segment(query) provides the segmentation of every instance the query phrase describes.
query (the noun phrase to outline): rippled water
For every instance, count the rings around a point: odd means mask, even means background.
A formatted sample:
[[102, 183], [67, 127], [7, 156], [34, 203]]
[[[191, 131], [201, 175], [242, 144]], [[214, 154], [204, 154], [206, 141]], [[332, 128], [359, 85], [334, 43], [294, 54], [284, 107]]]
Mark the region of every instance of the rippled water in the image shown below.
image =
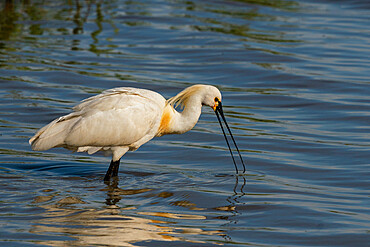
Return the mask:
[[[370, 6], [368, 1], [267, 1], [259, 0], [227, 1], [33, 1], [1, 1], [0, 6], [0, 222], [1, 246], [103, 246], [244, 246], [366, 246], [370, 241], [369, 192], [370, 124], [370, 62]], [[215, 116], [210, 109], [205, 109], [198, 124], [188, 133], [157, 138], [123, 157], [118, 183], [104, 184], [102, 180], [109, 163], [109, 157], [74, 153], [61, 149], [39, 152], [31, 150], [28, 140], [39, 128], [55, 118], [67, 113], [81, 100], [111, 87], [130, 86], [152, 89], [170, 98], [185, 87], [197, 83], [215, 84], [223, 93], [224, 110], [247, 165], [247, 174], [237, 176]]]

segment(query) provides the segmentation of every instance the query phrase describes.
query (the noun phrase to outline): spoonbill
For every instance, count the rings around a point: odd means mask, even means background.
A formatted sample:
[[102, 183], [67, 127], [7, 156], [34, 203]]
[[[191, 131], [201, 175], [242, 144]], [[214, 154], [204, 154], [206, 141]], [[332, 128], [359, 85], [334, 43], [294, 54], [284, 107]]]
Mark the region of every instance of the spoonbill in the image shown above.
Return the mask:
[[[117, 177], [121, 157], [128, 151], [135, 151], [142, 145], [155, 137], [159, 137], [168, 134], [182, 134], [192, 129], [200, 118], [202, 105], [211, 107], [216, 114], [232, 158], [237, 174], [238, 169], [228, 140], [223, 127], [221, 119], [223, 120], [236, 148], [245, 172], [245, 166], [241, 155], [224, 115], [221, 102], [221, 93], [215, 86], [198, 84], [188, 87], [175, 96], [167, 100], [157, 92], [144, 89], [125, 87], [115, 88], [104, 91], [100, 94], [86, 99], [73, 108], [73, 112], [69, 114], [56, 119], [39, 130], [29, 141], [33, 150], [43, 151], [56, 147], [61, 147], [80, 152], [86, 152], [90, 154], [101, 151], [112, 155], [112, 160], [104, 178], [107, 182], [113, 177]], [[181, 113], [176, 110], [180, 105]]]

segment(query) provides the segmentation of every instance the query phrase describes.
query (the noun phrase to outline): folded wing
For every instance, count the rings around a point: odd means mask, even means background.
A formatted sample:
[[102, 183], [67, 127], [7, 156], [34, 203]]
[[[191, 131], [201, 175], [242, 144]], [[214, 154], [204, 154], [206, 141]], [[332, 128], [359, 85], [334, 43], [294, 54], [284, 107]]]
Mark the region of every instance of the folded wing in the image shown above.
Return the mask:
[[146, 139], [150, 140], [155, 134], [158, 128], [165, 103], [165, 99], [160, 95], [149, 90], [129, 88], [116, 88], [105, 91], [101, 94], [88, 98], [73, 108], [74, 112], [65, 116], [58, 118], [38, 131], [35, 136], [30, 139], [30, 143], [34, 150], [46, 150], [55, 147], [65, 147], [73, 150], [86, 151], [90, 153], [96, 152], [103, 148], [108, 149], [111, 147], [128, 147], [131, 149], [136, 149], [141, 140]]

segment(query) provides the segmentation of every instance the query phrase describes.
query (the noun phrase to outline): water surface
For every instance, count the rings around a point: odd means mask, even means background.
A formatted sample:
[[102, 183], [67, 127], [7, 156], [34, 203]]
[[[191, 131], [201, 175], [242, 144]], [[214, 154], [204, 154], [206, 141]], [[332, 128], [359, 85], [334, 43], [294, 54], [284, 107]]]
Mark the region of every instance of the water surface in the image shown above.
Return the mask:
[[[366, 246], [370, 241], [369, 193], [370, 119], [369, 59], [370, 55], [370, 7], [367, 1], [251, 1], [72, 1], [4, 1], [0, 5], [0, 237], [2, 246], [215, 246]], [[247, 164], [246, 174], [236, 176], [232, 162], [212, 109], [204, 109], [199, 122], [193, 130], [183, 135], [172, 135], [155, 139], [123, 157], [118, 180], [106, 185], [102, 180], [109, 163], [109, 157], [71, 152], [61, 149], [40, 152], [31, 150], [27, 140], [40, 128], [57, 117], [67, 113], [81, 100], [110, 88], [122, 86], [142, 87], [159, 92], [167, 98], [173, 96], [184, 88], [197, 83], [213, 84], [222, 91], [225, 113]]]

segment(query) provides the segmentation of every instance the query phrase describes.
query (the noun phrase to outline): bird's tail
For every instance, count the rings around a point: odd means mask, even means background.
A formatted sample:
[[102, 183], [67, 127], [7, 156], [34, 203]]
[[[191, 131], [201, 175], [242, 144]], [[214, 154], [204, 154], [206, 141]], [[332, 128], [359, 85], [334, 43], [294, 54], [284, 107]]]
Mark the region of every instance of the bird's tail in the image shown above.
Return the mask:
[[67, 136], [69, 130], [74, 124], [78, 119], [72, 114], [67, 115], [56, 119], [50, 123], [39, 130], [29, 141], [30, 144], [33, 150], [43, 151], [54, 147], [63, 146], [65, 140]]

